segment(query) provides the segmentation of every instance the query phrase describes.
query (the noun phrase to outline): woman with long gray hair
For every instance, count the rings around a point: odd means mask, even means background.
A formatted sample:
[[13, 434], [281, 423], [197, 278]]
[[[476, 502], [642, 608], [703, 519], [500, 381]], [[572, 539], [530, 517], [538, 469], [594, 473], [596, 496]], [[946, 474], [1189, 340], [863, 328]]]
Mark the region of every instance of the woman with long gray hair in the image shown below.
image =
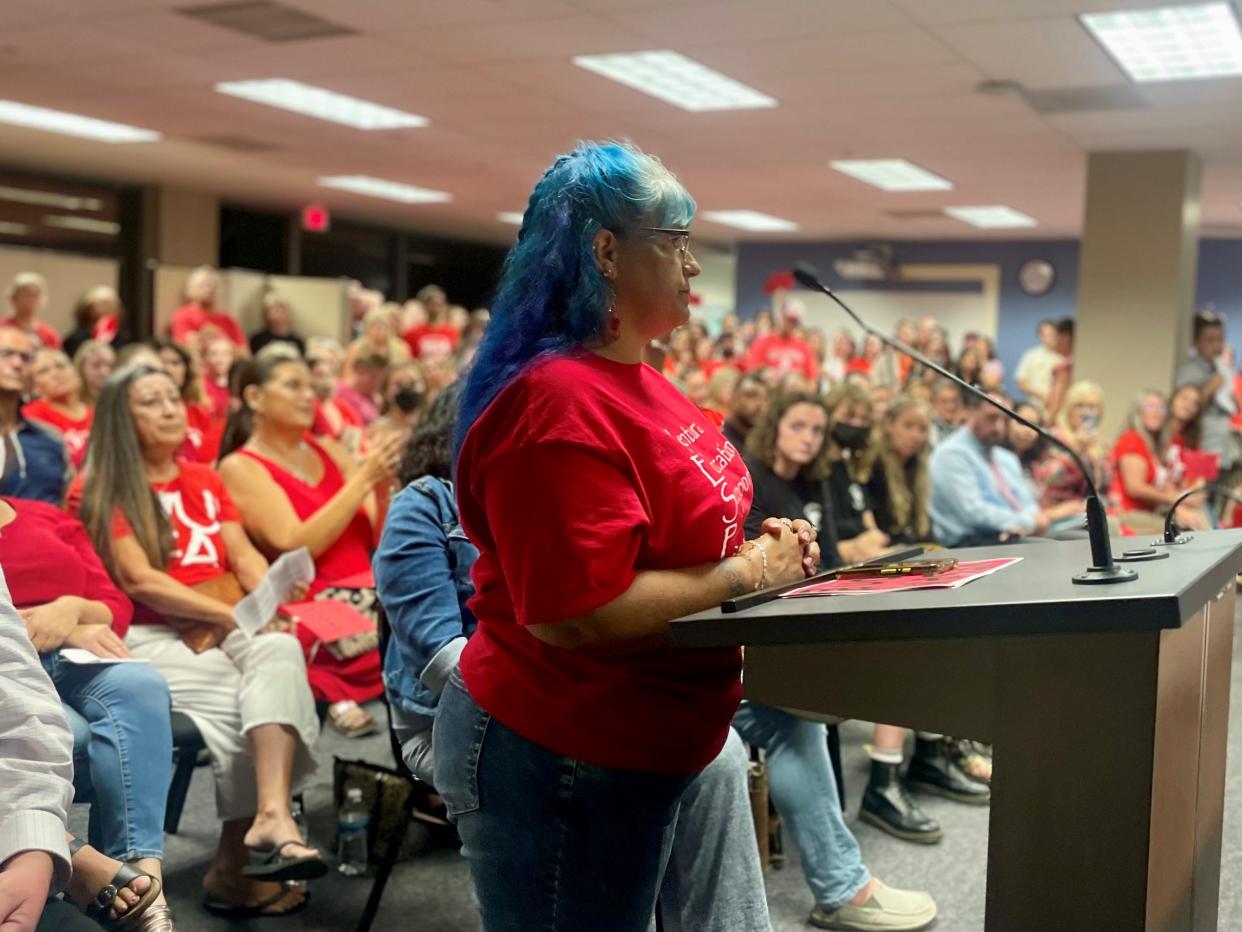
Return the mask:
[[69, 495], [111, 575], [135, 603], [134, 623], [125, 640], [134, 656], [148, 661], [168, 679], [173, 708], [194, 720], [212, 756], [219, 816], [224, 823], [216, 855], [204, 881], [209, 910], [230, 918], [287, 914], [304, 906], [305, 892], [285, 886], [285, 881], [318, 877], [328, 869], [317, 851], [303, 845], [290, 811], [291, 793], [316, 767], [310, 750], [320, 730], [298, 640], [285, 633], [268, 630], [249, 638], [234, 624], [233, 605], [261, 581], [269, 565], [248, 539], [222, 481], [209, 467], [176, 459], [186, 435], [185, 407], [178, 386], [164, 370], [137, 364], [115, 372], [105, 384], [98, 403], [86, 471], [74, 484]]

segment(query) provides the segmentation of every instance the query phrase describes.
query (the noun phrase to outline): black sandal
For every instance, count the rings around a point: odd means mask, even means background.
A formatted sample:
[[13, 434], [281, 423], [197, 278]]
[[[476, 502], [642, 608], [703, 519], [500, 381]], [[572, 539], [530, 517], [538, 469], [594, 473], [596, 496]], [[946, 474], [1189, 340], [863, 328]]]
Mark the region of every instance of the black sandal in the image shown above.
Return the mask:
[[245, 876], [268, 881], [306, 881], [320, 878], [328, 872], [328, 866], [319, 855], [286, 858], [281, 853], [290, 845], [306, 846], [301, 838], [287, 840], [267, 848], [247, 847], [249, 864], [240, 871]]
[[282, 888], [281, 890], [264, 900], [252, 905], [233, 904], [218, 900], [210, 896], [205, 897], [203, 905], [206, 911], [216, 917], [235, 921], [262, 918], [276, 918], [295, 915], [306, 909], [311, 895], [307, 891], [300, 902], [286, 910], [274, 912], [270, 911], [270, 907], [274, 906], [289, 894], [289, 888]]
[[[100, 889], [85, 907], [85, 915], [109, 931], [125, 929], [137, 922], [158, 897], [162, 889], [162, 884], [155, 876], [123, 862], [110, 882]], [[147, 892], [139, 895], [139, 901], [119, 916], [112, 915], [119, 892], [141, 877], [149, 878], [150, 886]], [[71, 857], [83, 847], [87, 847], [87, 843], [75, 838], [69, 845]]]

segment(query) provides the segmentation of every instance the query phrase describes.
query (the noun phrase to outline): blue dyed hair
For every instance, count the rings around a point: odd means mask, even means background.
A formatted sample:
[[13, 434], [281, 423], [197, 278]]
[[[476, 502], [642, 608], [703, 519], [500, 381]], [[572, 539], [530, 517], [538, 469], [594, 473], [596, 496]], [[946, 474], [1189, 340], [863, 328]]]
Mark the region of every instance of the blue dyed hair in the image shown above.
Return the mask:
[[492, 318], [475, 356], [462, 394], [454, 447], [458, 452], [468, 431], [492, 400], [538, 358], [600, 341], [610, 301], [610, 287], [595, 262], [593, 244], [596, 233], [605, 228], [623, 240], [643, 226], [687, 228], [694, 215], [695, 201], [658, 159], [625, 142], [581, 142], [572, 152], [559, 156], [534, 187], [515, 244], [507, 255], [492, 308]]

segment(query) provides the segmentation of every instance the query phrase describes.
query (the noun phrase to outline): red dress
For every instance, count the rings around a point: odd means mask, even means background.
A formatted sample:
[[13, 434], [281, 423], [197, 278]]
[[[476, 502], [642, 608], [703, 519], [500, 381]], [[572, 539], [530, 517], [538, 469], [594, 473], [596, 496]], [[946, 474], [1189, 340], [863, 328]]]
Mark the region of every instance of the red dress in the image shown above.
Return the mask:
[[[361, 703], [378, 697], [383, 692], [382, 671], [378, 650], [372, 650], [347, 660], [339, 660], [321, 648], [314, 636], [305, 627], [297, 627], [297, 635], [307, 654], [309, 682], [316, 697], [331, 702], [351, 700]], [[362, 575], [370, 586], [374, 585], [370, 560], [373, 527], [365, 512], [360, 509], [338, 539], [315, 559], [316, 575], [310, 590], [311, 597], [338, 582]], [[239, 451], [262, 465], [282, 489], [300, 520], [308, 520], [344, 487], [344, 477], [333, 459], [314, 440], [306, 439], [323, 464], [323, 476], [317, 486], [309, 485], [273, 461], [244, 448]]]

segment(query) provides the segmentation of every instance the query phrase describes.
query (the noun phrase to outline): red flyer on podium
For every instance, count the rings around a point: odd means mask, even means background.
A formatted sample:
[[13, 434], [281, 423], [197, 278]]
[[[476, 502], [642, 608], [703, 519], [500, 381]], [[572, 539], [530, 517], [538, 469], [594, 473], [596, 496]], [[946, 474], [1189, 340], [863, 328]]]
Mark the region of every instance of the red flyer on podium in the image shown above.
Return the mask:
[[1020, 561], [1021, 556], [964, 562], [949, 570], [933, 575], [846, 576], [810, 585], [782, 594], [780, 598], [793, 598], [832, 595], [856, 595], [899, 592], [926, 589], [956, 589], [972, 581], [994, 573]]

